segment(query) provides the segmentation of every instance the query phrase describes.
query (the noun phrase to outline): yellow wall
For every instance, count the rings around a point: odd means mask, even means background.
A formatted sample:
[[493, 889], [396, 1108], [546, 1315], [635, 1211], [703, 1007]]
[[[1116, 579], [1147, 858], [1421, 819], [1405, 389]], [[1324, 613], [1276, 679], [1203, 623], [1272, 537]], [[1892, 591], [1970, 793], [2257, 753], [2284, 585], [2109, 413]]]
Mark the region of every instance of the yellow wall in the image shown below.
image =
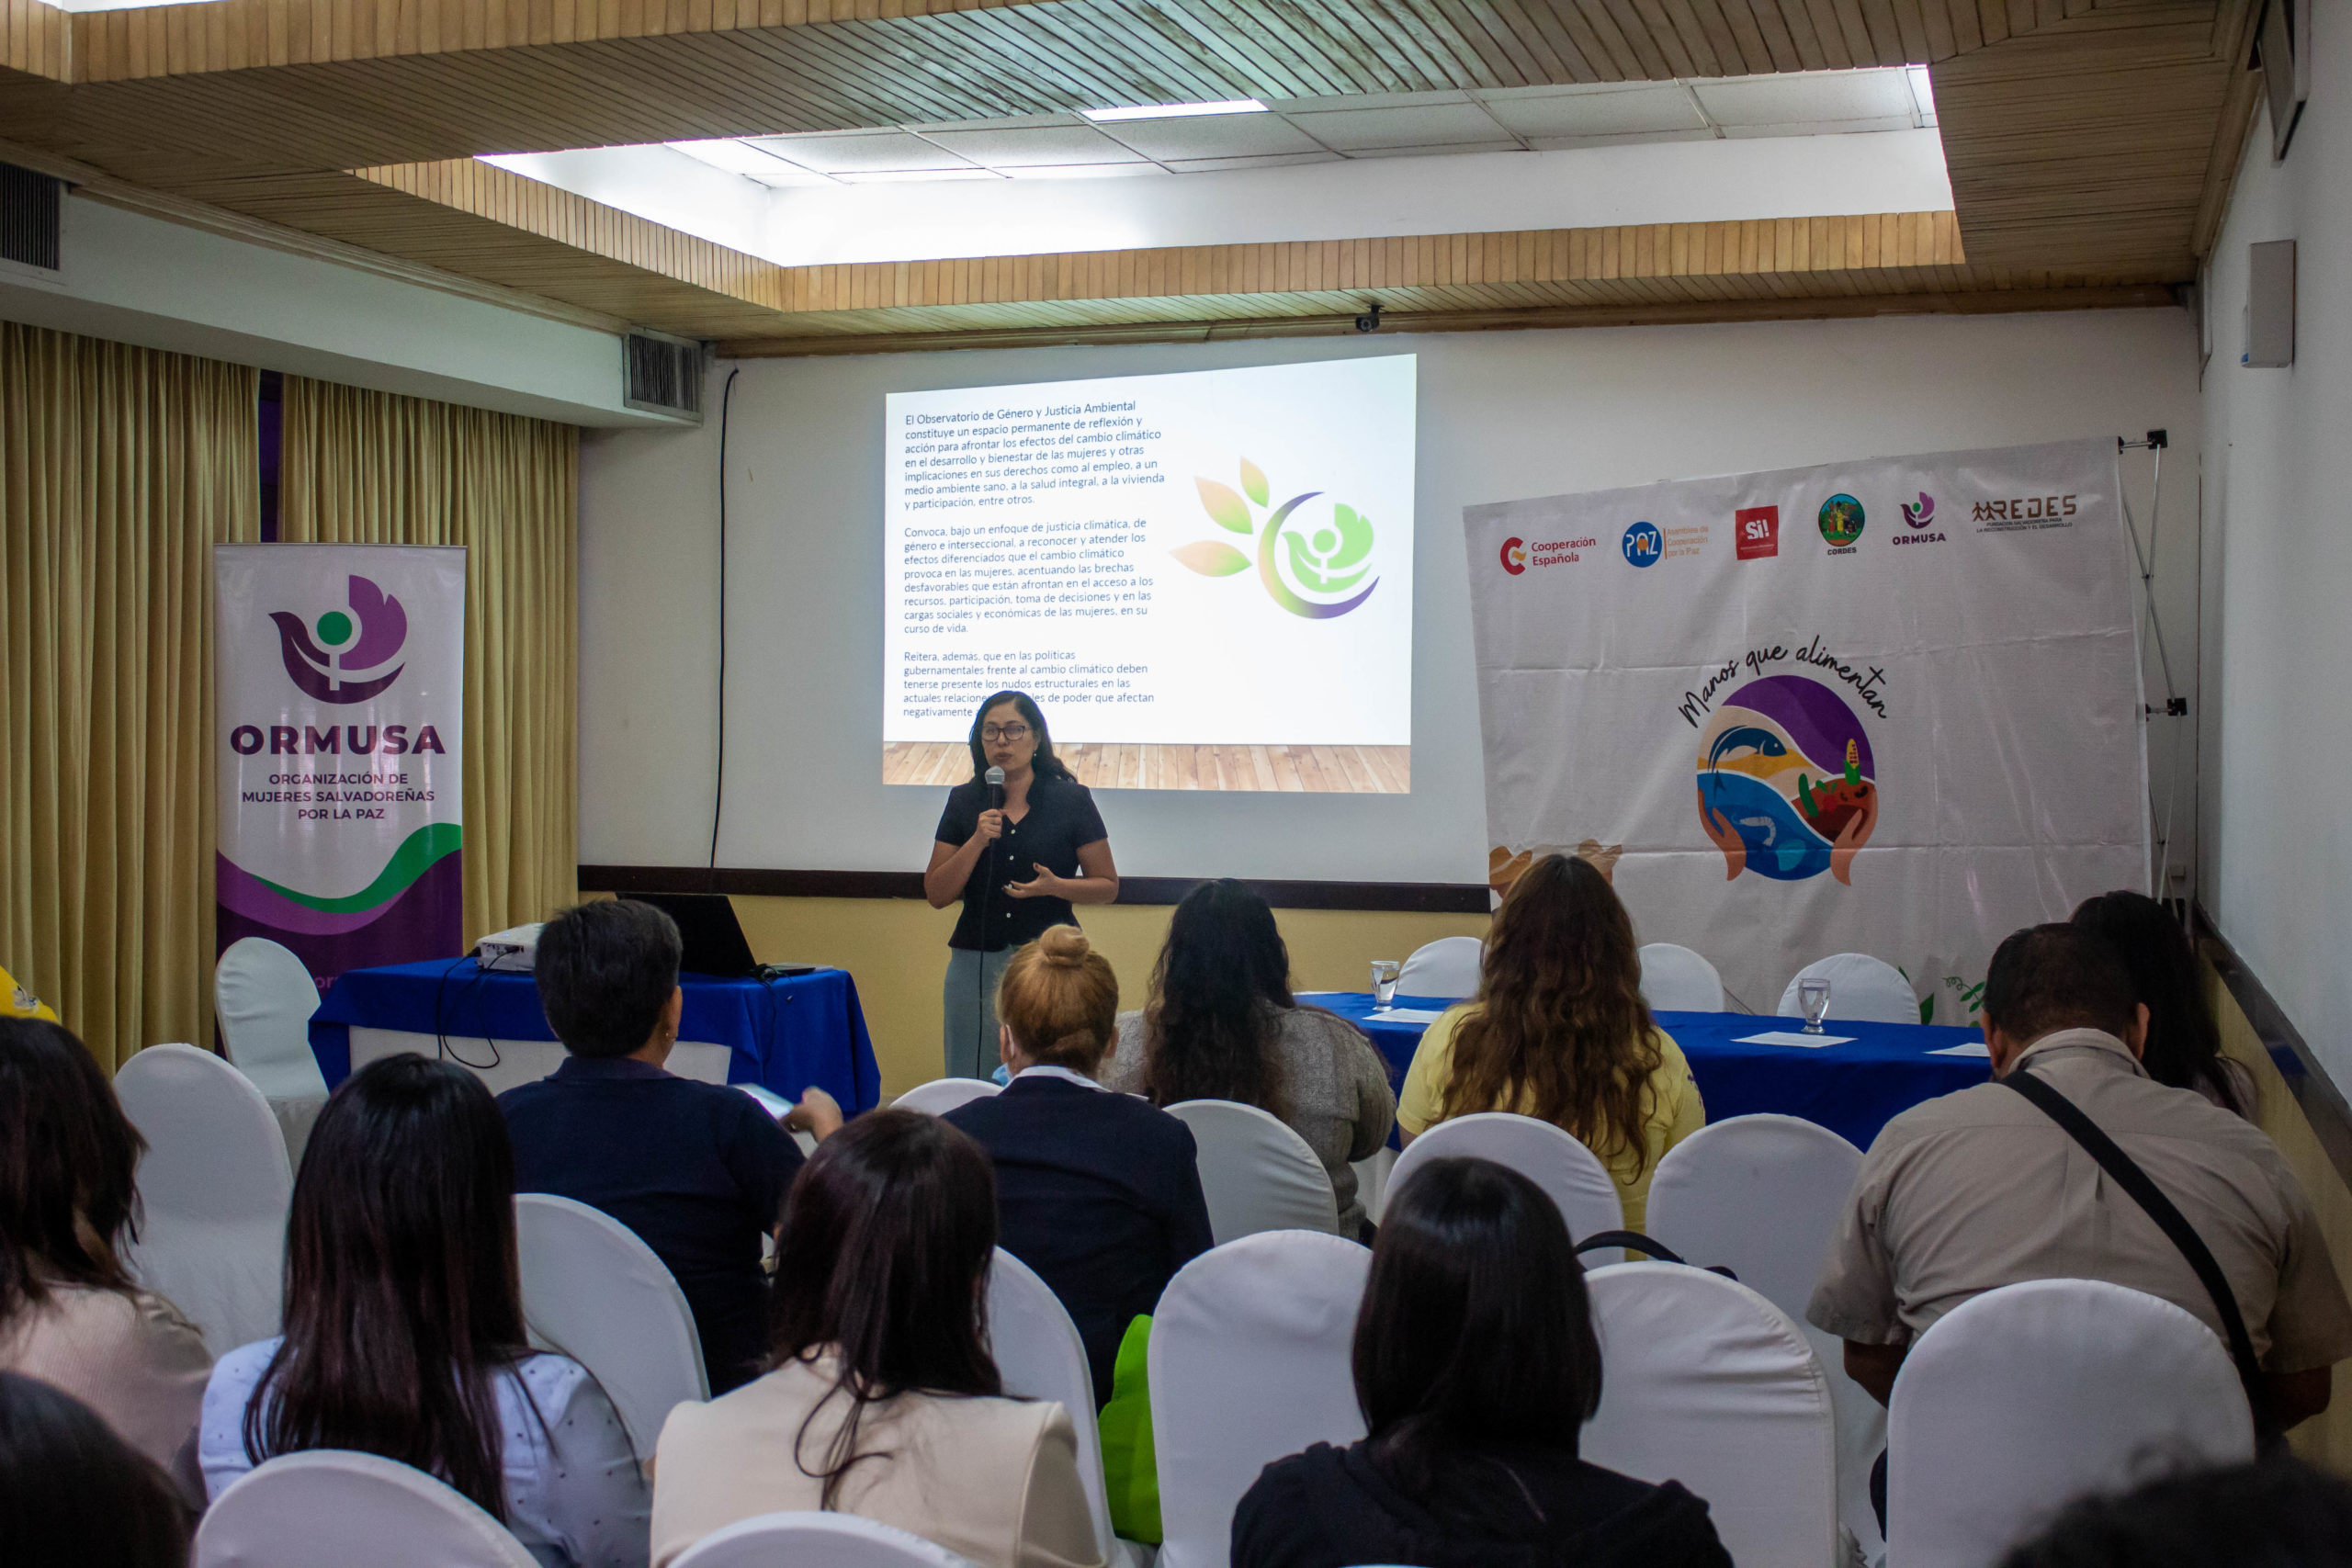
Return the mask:
[[[2226, 1054], [2248, 1067], [2257, 1083], [2257, 1123], [2279, 1147], [2309, 1197], [2339, 1276], [2352, 1292], [2352, 1193], [2324, 1152], [2278, 1067], [2271, 1062], [2256, 1032], [2216, 972], [2208, 965], [2205, 975], [2210, 1003], [2221, 1026]], [[2352, 1383], [2338, 1371], [2334, 1402], [2326, 1413], [2301, 1426], [2290, 1436], [2292, 1448], [2305, 1459], [2340, 1473], [2352, 1475]]]
[[[731, 899], [753, 953], [762, 962], [806, 962], [842, 967], [854, 976], [876, 1050], [886, 1097], [941, 1076], [942, 986], [956, 908], [934, 911], [919, 900], [738, 897]], [[1486, 933], [1487, 916], [1287, 909], [1275, 911], [1292, 959], [1295, 985], [1306, 990], [1368, 990], [1368, 964], [1374, 958], [1403, 959], [1418, 945], [1445, 935]], [[1080, 910], [1080, 922], [1120, 976], [1122, 1008], [1141, 1007], [1172, 906], [1119, 906]]]

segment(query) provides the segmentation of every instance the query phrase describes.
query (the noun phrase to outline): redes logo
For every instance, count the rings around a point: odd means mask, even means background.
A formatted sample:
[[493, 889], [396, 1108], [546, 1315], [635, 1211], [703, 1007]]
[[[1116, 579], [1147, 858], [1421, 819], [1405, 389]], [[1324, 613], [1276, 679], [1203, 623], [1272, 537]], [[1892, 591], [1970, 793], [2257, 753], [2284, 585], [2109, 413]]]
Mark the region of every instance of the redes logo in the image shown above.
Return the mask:
[[1659, 530], [1649, 521], [1639, 521], [1629, 526], [1623, 538], [1622, 547], [1625, 561], [1637, 568], [1647, 568], [1661, 558], [1663, 539]]
[[1736, 510], [1735, 515], [1735, 534], [1736, 558], [1743, 560], [1777, 556], [1779, 521], [1777, 505]]
[[1935, 505], [1934, 499], [1924, 491], [1919, 493], [1917, 506], [1907, 502], [1901, 503], [1901, 510], [1907, 528], [1915, 531], [1929, 526], [1934, 520]]
[[1516, 536], [1505, 540], [1499, 551], [1501, 566], [1507, 573], [1516, 576], [1524, 572], [1528, 564], [1528, 550], [1524, 540]]
[[[1306, 526], [1286, 535], [1283, 531], [1299, 507], [1323, 492], [1303, 491], [1273, 508], [1261, 525], [1254, 510], [1271, 505], [1267, 478], [1254, 463], [1244, 457], [1239, 464], [1240, 492], [1219, 481], [1196, 477], [1196, 485], [1205, 511], [1216, 524], [1231, 532], [1258, 538], [1255, 563], [1262, 585], [1280, 608], [1303, 618], [1326, 619], [1342, 615], [1364, 604], [1377, 585], [1378, 578], [1336, 604], [1306, 599], [1296, 589], [1317, 594], [1345, 593], [1363, 579], [1374, 541], [1373, 522], [1344, 502], [1333, 505], [1330, 522], [1307, 532]], [[1223, 541], [1202, 539], [1170, 552], [1183, 566], [1203, 576], [1226, 577], [1250, 569], [1251, 556]]]
[[388, 689], [405, 669], [401, 664], [379, 676], [350, 680], [351, 675], [377, 668], [397, 656], [404, 645], [407, 625], [403, 607], [371, 581], [355, 575], [347, 580], [350, 614], [333, 609], [320, 615], [312, 627], [290, 612], [278, 611], [269, 614], [280, 635], [282, 658], [288, 676], [305, 694], [324, 704], [349, 705], [368, 701]]

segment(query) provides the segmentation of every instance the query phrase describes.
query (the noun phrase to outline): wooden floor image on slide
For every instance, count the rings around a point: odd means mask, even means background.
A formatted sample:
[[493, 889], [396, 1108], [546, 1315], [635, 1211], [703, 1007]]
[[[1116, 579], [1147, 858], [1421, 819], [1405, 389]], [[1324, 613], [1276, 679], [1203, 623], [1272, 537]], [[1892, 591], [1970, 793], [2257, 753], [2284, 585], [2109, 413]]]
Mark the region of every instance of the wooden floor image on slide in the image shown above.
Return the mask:
[[[1089, 788], [1382, 794], [1410, 793], [1410, 747], [1097, 744], [1056, 742], [1056, 753]], [[886, 784], [953, 785], [970, 778], [970, 751], [966, 742], [886, 743], [882, 769]]]

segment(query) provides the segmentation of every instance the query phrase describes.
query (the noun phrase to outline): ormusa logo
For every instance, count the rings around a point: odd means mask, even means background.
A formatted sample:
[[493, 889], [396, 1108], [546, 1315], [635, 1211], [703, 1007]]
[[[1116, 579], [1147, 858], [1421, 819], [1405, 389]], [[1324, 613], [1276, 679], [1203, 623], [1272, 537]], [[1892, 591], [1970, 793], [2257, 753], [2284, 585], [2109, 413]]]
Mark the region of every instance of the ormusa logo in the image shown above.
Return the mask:
[[1743, 560], [1777, 556], [1779, 521], [1777, 505], [1739, 509], [1735, 513], [1736, 558]]
[[1499, 554], [1501, 566], [1507, 573], [1516, 576], [1523, 573], [1527, 568], [1529, 552], [1525, 541], [1518, 536], [1511, 536], [1503, 542]]
[[1910, 502], [1902, 502], [1900, 508], [1907, 528], [1917, 530], [1929, 526], [1934, 520], [1935, 505], [1933, 498], [1922, 491], [1916, 505]]
[[271, 612], [270, 617], [280, 634], [282, 658], [289, 678], [307, 696], [327, 704], [348, 705], [368, 701], [390, 687], [405, 667], [399, 664], [381, 675], [351, 680], [352, 675], [377, 669], [398, 655], [404, 645], [408, 626], [401, 601], [386, 594], [372, 581], [354, 575], [348, 579], [349, 614], [333, 609], [320, 615], [312, 627], [290, 611]]

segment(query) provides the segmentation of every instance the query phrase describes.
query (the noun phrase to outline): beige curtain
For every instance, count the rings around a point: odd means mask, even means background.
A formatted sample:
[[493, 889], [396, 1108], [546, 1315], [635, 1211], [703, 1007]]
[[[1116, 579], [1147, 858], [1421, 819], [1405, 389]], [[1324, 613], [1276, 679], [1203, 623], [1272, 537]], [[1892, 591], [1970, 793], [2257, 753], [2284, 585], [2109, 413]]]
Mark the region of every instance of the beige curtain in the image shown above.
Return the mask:
[[148, 1043], [209, 1041], [213, 948], [213, 831], [210, 546], [258, 537], [257, 374], [254, 370], [0, 322], [0, 964], [54, 1009], [108, 1070]]
[[546, 916], [576, 898], [576, 646], [577, 431], [571, 426], [288, 377], [284, 380], [279, 538], [285, 542], [448, 545], [467, 547], [463, 870], [465, 940]]

